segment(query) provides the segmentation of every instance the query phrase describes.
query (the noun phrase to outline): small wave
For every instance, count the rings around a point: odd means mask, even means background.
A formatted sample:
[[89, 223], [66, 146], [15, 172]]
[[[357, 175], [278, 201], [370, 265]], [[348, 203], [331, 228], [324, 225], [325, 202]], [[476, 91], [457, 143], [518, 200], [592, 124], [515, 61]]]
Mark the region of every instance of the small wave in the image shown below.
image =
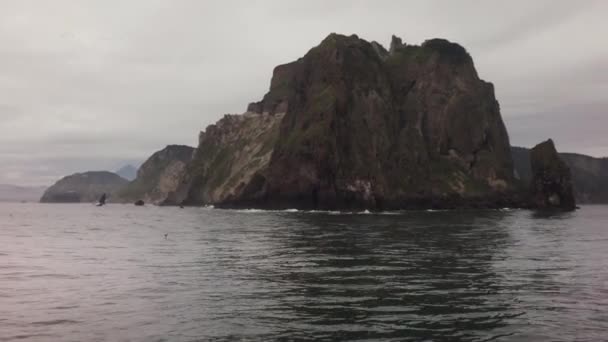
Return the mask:
[[338, 215], [402, 215], [405, 213], [402, 211], [383, 211], [379, 212], [367, 210], [357, 211], [349, 211], [327, 210], [301, 210], [293, 208], [289, 209], [279, 210], [274, 210], [258, 209], [251, 208], [247, 209], [219, 209], [222, 210], [232, 210], [236, 212], [243, 213], [292, 213], [315, 214]]
[[57, 306], [52, 308], [52, 309], [59, 310], [65, 310], [74, 309], [80, 307], [77, 305], [66, 305], [64, 306]]
[[405, 213], [401, 211], [383, 211], [376, 214], [381, 215], [404, 215]]
[[275, 210], [257, 209], [252, 208], [248, 209], [237, 209], [233, 211], [244, 213], [287, 213], [306, 212], [310, 212], [308, 211], [301, 211], [297, 209], [294, 208], [281, 210]]
[[256, 209], [238, 209], [240, 210], [235, 210], [236, 212], [247, 213], [253, 213], [270, 212], [274, 212], [270, 210]]
[[75, 324], [80, 323], [80, 321], [65, 319], [58, 319], [56, 320], [42, 321], [34, 322], [30, 323], [33, 325], [37, 325], [46, 326], [52, 325], [71, 324]]
[[29, 278], [45, 278], [64, 279], [76, 279], [79, 277], [75, 276], [66, 274], [43, 273], [41, 274], [33, 274], [26, 276]]
[[341, 214], [345, 212], [342, 212], [338, 211], [322, 210], [311, 210], [309, 211], [304, 211], [305, 213], [318, 214]]
[[1, 336], [0, 341], [5, 341], [24, 340], [29, 340], [33, 338], [46, 338], [57, 337], [56, 335], [50, 334], [41, 333], [39, 334], [23, 334], [15, 335], [7, 337], [2, 337]]
[[378, 211], [380, 212], [367, 210], [359, 211], [325, 211], [313, 210], [311, 211], [303, 211], [306, 213], [317, 213], [333, 215], [402, 215], [405, 213], [402, 211]]

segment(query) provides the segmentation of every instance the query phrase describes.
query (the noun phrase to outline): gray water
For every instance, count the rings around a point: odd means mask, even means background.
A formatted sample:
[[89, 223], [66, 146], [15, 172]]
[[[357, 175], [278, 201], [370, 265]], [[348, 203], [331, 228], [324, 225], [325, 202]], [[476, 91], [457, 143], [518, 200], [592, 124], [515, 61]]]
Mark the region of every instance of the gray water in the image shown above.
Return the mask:
[[525, 211], [406, 212], [397, 214], [356, 214], [238, 211], [195, 208], [169, 208], [110, 205], [101, 208], [87, 205], [0, 204], [0, 341], [199, 341], [252, 340], [481, 341], [608, 341], [608, 206], [587, 206], [572, 214], [542, 215]]

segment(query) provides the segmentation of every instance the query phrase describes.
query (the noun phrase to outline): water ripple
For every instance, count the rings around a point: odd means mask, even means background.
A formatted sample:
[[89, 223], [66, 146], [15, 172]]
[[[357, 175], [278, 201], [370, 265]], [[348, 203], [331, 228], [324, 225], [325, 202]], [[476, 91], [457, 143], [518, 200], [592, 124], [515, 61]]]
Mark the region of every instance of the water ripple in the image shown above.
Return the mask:
[[0, 311], [1, 341], [77, 341], [102, 340], [159, 341], [306, 340], [431, 341], [602, 341], [608, 333], [608, 256], [605, 252], [608, 239], [608, 206], [590, 206], [569, 215], [543, 216], [520, 210], [450, 212], [450, 211], [366, 213], [236, 210], [215, 210], [207, 208], [138, 208], [123, 206], [0, 204], [0, 215], [14, 214], [0, 231]]

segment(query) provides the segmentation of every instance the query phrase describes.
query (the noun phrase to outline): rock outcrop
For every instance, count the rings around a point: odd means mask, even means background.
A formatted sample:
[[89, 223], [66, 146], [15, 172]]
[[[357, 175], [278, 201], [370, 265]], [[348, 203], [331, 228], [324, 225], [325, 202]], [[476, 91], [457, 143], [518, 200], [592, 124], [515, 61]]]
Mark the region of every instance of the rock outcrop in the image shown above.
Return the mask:
[[[608, 158], [596, 158], [586, 155], [571, 153], [559, 153], [560, 159], [565, 162], [571, 172], [575, 198], [577, 203], [590, 204], [597, 204], [608, 203]], [[530, 149], [521, 147], [512, 147], [512, 153], [515, 169], [517, 176], [523, 183], [528, 184], [531, 182], [532, 175], [530, 159]]]
[[[276, 102], [275, 106], [260, 104], [258, 108], [268, 110], [262, 113], [248, 112], [242, 115], [226, 115], [217, 123], [208, 127], [199, 135], [199, 146], [196, 150], [193, 160], [187, 167], [180, 184], [174, 193], [169, 196], [163, 204], [174, 204], [191, 205], [217, 203], [237, 200], [241, 198], [246, 188], [257, 181], [254, 177], [264, 171], [268, 165], [278, 137], [279, 124], [285, 113], [276, 113]], [[248, 109], [253, 109], [251, 104]]]
[[576, 207], [574, 196], [570, 170], [566, 164], [561, 160], [555, 148], [553, 141], [550, 139], [535, 146], [530, 152], [531, 168], [532, 175], [531, 188], [533, 207], [541, 209], [553, 209], [574, 210]]
[[163, 149], [154, 153], [142, 164], [137, 173], [137, 177], [131, 182], [119, 191], [118, 195], [123, 202], [131, 202], [142, 200], [147, 203], [159, 204], [165, 201], [168, 195], [176, 190], [183, 176], [186, 166], [192, 159], [194, 148], [182, 145], [169, 145]]
[[331, 34], [318, 46], [312, 49], [301, 59], [275, 68], [269, 91], [260, 102], [249, 104], [247, 114], [227, 116], [201, 134], [198, 149], [177, 190], [165, 203], [206, 204], [270, 208], [341, 209], [365, 208], [378, 210], [429, 207], [497, 207], [517, 205], [509, 140], [491, 84], [479, 79], [470, 55], [459, 45], [440, 39], [427, 40], [420, 46], [409, 45], [394, 37], [389, 51], [376, 42], [371, 43], [354, 36]]
[[40, 199], [40, 202], [47, 203], [63, 203], [86, 202], [94, 202], [98, 200], [102, 194], [106, 194], [109, 202], [115, 201], [115, 193], [129, 182], [112, 172], [104, 171], [89, 171], [91, 172], [78, 173], [62, 178], [46, 190]]

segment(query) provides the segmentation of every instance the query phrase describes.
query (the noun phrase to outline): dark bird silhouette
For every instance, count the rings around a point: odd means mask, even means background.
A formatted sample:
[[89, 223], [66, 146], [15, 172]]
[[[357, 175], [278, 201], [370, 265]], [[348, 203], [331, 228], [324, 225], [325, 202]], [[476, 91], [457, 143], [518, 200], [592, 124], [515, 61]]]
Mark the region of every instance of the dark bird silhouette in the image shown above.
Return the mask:
[[97, 206], [101, 206], [105, 205], [106, 199], [106, 195], [107, 194], [103, 193], [99, 200], [97, 204]]
[[167, 239], [168, 235], [168, 233], [165, 233], [164, 236], [165, 239]]

